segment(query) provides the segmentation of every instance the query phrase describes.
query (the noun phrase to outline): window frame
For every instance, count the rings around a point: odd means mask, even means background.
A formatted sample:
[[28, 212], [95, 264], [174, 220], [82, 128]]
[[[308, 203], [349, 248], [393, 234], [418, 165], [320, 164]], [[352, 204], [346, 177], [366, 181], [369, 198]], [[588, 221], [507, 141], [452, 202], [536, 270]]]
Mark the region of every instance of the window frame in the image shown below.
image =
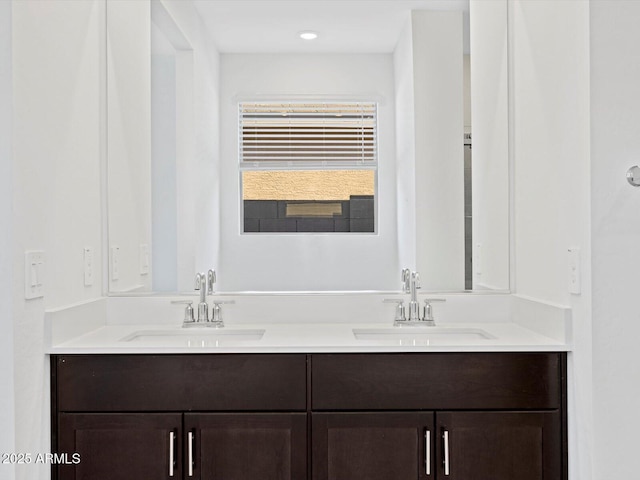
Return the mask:
[[[267, 99], [253, 98], [242, 99], [237, 101], [238, 127], [238, 175], [239, 197], [239, 225], [240, 235], [317, 235], [365, 235], [370, 236], [379, 234], [379, 222], [378, 213], [379, 181], [378, 177], [379, 163], [379, 101], [373, 98], [359, 99], [346, 99], [324, 98], [320, 100], [312, 97], [304, 98], [271, 98]], [[363, 170], [372, 171], [374, 179], [373, 219], [374, 225], [373, 231], [367, 232], [245, 232], [244, 217], [244, 196], [243, 173], [249, 171], [305, 171]], [[345, 105], [359, 103], [372, 105], [375, 113], [373, 148], [373, 160], [368, 160], [269, 160], [247, 161], [243, 160], [243, 116], [242, 111], [243, 105], [251, 103], [278, 104], [341, 104]]]

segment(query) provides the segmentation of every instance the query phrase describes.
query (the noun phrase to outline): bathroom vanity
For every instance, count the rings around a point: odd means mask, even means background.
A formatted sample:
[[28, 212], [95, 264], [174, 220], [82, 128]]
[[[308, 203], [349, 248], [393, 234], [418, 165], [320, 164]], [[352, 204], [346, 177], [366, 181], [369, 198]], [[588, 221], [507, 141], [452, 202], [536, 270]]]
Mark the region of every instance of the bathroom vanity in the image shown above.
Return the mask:
[[[224, 328], [181, 328], [182, 304], [172, 308], [168, 298], [110, 297], [47, 315], [51, 372], [52, 452], [80, 455], [80, 464], [54, 466], [54, 480], [196, 479], [209, 480], [567, 480], [567, 356], [571, 349], [570, 311], [511, 295], [449, 295], [437, 312], [437, 327], [393, 327], [394, 303], [383, 302], [385, 294], [257, 295], [217, 296], [216, 301], [236, 300], [236, 304], [226, 304]], [[265, 312], [278, 312], [279, 323], [265, 317]]]
[[54, 479], [175, 479], [354, 480], [454, 479], [497, 480], [559, 480], [567, 478], [566, 352], [436, 352], [399, 352], [143, 354], [51, 354], [52, 416], [52, 450], [61, 453], [80, 453], [80, 464], [55, 466]]

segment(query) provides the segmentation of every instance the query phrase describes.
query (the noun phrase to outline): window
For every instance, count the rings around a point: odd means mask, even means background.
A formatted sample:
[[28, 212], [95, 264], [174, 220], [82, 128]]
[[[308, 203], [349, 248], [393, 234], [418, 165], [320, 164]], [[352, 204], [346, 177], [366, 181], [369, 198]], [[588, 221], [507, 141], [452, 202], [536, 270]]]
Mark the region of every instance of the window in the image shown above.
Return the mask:
[[375, 232], [375, 200], [377, 161], [377, 105], [372, 102], [243, 102], [239, 104], [240, 160], [244, 233], [272, 232]]

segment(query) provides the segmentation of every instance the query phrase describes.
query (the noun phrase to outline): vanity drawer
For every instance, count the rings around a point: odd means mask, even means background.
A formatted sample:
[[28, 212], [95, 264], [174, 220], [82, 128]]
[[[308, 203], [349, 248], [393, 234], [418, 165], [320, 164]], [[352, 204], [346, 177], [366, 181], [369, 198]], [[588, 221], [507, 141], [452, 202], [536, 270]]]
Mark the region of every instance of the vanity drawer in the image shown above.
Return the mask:
[[306, 355], [236, 354], [204, 355], [62, 355], [57, 357], [52, 365], [57, 381], [57, 407], [59, 411], [76, 412], [99, 411], [105, 412], [140, 411], [304, 411], [306, 407]]
[[312, 410], [388, 410], [523, 409], [556, 409], [561, 407], [561, 385], [562, 369], [561, 354], [551, 353], [419, 353], [415, 354], [324, 354], [312, 355]]

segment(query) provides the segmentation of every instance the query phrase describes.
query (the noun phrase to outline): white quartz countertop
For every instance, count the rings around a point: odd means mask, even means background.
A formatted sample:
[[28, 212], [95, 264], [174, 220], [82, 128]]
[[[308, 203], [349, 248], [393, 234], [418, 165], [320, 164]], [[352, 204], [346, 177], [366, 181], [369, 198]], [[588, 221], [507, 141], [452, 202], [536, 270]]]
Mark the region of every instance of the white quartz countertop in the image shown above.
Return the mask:
[[47, 312], [45, 316], [45, 352], [51, 354], [134, 353], [298, 353], [401, 352], [456, 352], [571, 351], [571, 309], [561, 305], [550, 304], [515, 295], [448, 295], [434, 307], [436, 326], [393, 326], [395, 305], [384, 301], [390, 295], [352, 294], [298, 295], [244, 295], [216, 297], [223, 305], [225, 327], [220, 329], [196, 326], [182, 328], [183, 304], [171, 303], [185, 297], [104, 297]]
[[[201, 328], [182, 328], [178, 325], [155, 324], [105, 325], [60, 342], [52, 342], [46, 352], [51, 354], [126, 353], [320, 353], [377, 352], [496, 352], [519, 351], [570, 351], [570, 345], [563, 340], [551, 338], [513, 322], [491, 323], [459, 323], [434, 327], [393, 327], [391, 323], [324, 323], [283, 323], [227, 324], [224, 329]], [[356, 338], [354, 332], [360, 334], [364, 339]]]

